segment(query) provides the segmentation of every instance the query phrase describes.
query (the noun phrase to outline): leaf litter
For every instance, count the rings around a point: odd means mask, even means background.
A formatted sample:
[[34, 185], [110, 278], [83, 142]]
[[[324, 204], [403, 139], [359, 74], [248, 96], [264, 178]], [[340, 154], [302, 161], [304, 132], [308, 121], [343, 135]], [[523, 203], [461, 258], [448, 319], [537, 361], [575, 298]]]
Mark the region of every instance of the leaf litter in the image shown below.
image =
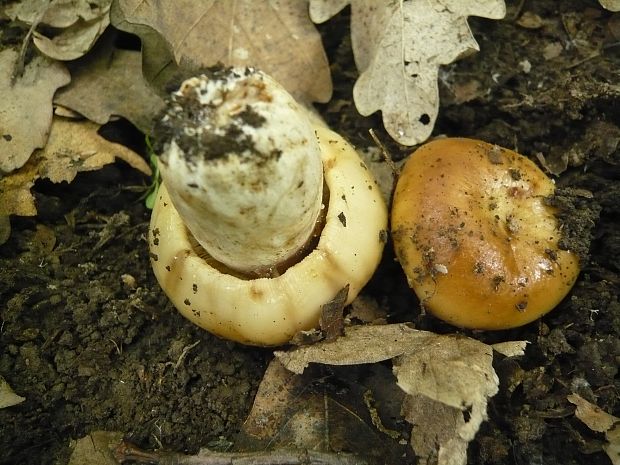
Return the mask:
[[[284, 351], [276, 351], [275, 356], [287, 369], [300, 376], [311, 363], [341, 366], [363, 364], [374, 364], [392, 359], [393, 369], [397, 384], [408, 396], [402, 407], [403, 416], [414, 425], [411, 437], [411, 444], [415, 453], [423, 463], [432, 463], [432, 457], [438, 457], [438, 464], [465, 464], [467, 445], [474, 437], [481, 424], [487, 417], [487, 401], [498, 392], [499, 380], [492, 366], [493, 347], [476, 340], [458, 335], [441, 335], [414, 329], [404, 324], [348, 326], [343, 336], [331, 341], [325, 341]], [[521, 340], [501, 344], [501, 352], [522, 356], [524, 344]]]
[[505, 6], [502, 0], [467, 1], [457, 0], [415, 0], [404, 2], [385, 0], [356, 0], [333, 2], [329, 0], [310, 0], [310, 13], [313, 20], [318, 23], [324, 22], [347, 4], [351, 3], [351, 38], [356, 65], [360, 74], [353, 91], [355, 104], [359, 112], [366, 116], [380, 110], [386, 130], [394, 140], [404, 145], [414, 145], [422, 142], [430, 136], [439, 110], [438, 73], [439, 67], [480, 49], [466, 21], [468, 16], [477, 16], [501, 20], [505, 14]]
[[46, 143], [52, 119], [52, 96], [57, 89], [69, 83], [70, 76], [64, 65], [42, 56], [36, 57], [26, 65], [21, 75], [17, 76], [13, 75], [17, 65], [19, 54], [11, 49], [0, 50], [0, 99], [3, 103], [0, 108], [0, 176], [23, 166], [35, 149], [43, 147]]

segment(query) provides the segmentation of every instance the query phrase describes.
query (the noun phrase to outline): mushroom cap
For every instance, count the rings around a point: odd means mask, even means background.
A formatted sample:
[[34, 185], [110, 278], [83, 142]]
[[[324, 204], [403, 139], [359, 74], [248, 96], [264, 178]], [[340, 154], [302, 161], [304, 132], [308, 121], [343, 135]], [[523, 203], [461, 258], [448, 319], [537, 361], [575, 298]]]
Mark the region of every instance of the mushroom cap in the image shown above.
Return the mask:
[[561, 235], [554, 209], [544, 199], [554, 194], [554, 183], [529, 159], [513, 151], [480, 141], [461, 138], [436, 139], [422, 146], [411, 155], [400, 175], [394, 197], [391, 218], [396, 255], [423, 307], [442, 320], [459, 327], [475, 329], [506, 329], [527, 324], [553, 309], [565, 296], [574, 284], [579, 272], [578, 258], [571, 252], [559, 249], [558, 244]]
[[322, 306], [332, 300], [340, 290], [349, 285], [347, 303], [351, 302], [371, 277], [381, 258], [387, 225], [387, 210], [379, 189], [370, 173], [355, 150], [337, 134], [325, 128], [315, 128], [320, 143], [325, 182], [329, 192], [329, 200], [324, 225], [316, 248], [277, 277], [269, 278], [247, 279], [224, 271], [209, 258], [203, 258], [204, 251], [198, 250], [180, 216], [170, 200], [165, 184], [161, 185], [152, 214], [148, 240], [150, 247], [152, 267], [159, 283], [175, 306], [184, 316], [199, 326], [219, 336], [247, 344], [266, 346], [287, 343], [297, 332], [317, 327]]

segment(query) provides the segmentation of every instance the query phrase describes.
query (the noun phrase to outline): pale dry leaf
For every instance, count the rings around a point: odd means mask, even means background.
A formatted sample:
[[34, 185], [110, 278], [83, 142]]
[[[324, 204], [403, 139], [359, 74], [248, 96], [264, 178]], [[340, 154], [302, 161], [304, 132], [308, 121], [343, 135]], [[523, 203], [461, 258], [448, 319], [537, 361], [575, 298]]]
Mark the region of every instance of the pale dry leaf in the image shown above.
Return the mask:
[[434, 334], [429, 332], [415, 330], [404, 324], [370, 326], [366, 325], [352, 326], [345, 328], [345, 335], [333, 341], [324, 341], [311, 345], [298, 347], [288, 351], [276, 351], [275, 355], [286, 368], [295, 373], [301, 374], [310, 363], [318, 363], [332, 365], [350, 365], [374, 363], [391, 359], [410, 351], [421, 349]]
[[57, 60], [66, 61], [79, 58], [88, 52], [109, 24], [109, 12], [111, 0], [25, 0], [7, 7], [7, 14], [13, 19], [18, 19], [36, 28], [39, 24], [54, 27], [53, 36], [48, 36], [38, 28], [33, 35], [33, 41], [36, 47], [45, 55]]
[[603, 449], [608, 455], [613, 465], [620, 465], [620, 418], [614, 416], [604, 411], [594, 404], [591, 403], [576, 394], [567, 395], [567, 400], [576, 406], [575, 416], [585, 424], [589, 428], [594, 431], [601, 433], [605, 433], [607, 443], [603, 445]]
[[[140, 0], [115, 0], [112, 18], [113, 24], [125, 29], [128, 24], [147, 26], [160, 33], [165, 40], [177, 64], [186, 64], [193, 68], [213, 66], [219, 63], [238, 66], [255, 66], [270, 74], [298, 99], [305, 102], [315, 101], [322, 102], [329, 100], [332, 90], [328, 64], [318, 31], [309, 19], [306, 0], [273, 0], [262, 2], [250, 0], [214, 0], [199, 2], [188, 0], [173, 2], [144, 2]], [[142, 41], [149, 40], [149, 35], [141, 35]], [[146, 29], [135, 29], [138, 35]]]
[[108, 122], [113, 115], [124, 117], [146, 134], [150, 133], [152, 126], [152, 120], [164, 106], [164, 101], [147, 83], [142, 75], [141, 52], [114, 48], [111, 40], [103, 39], [90, 54], [70, 65], [72, 80], [71, 84], [57, 92], [54, 98], [54, 102], [79, 113], [92, 121], [101, 124]]
[[77, 440], [73, 446], [73, 450], [69, 460], [68, 465], [117, 465], [118, 463], [115, 459], [113, 453], [114, 447], [119, 444], [123, 438], [124, 434], [120, 432], [94, 431], [89, 434]]
[[505, 342], [497, 343], [491, 346], [493, 350], [507, 357], [523, 356], [528, 343], [528, 341], [509, 341]]
[[567, 400], [576, 406], [575, 416], [588, 426], [591, 430], [604, 433], [610, 430], [616, 423], [620, 422], [620, 418], [614, 416], [604, 411], [595, 405], [589, 402], [577, 394], [572, 394], [567, 396]]
[[455, 465], [466, 463], [467, 442], [460, 437], [459, 431], [465, 423], [462, 411], [433, 400], [421, 395], [406, 396], [403, 403], [401, 412], [406, 421], [412, 424], [410, 443], [420, 465], [428, 465], [440, 463], [446, 463]]
[[13, 83], [12, 76], [18, 57], [18, 53], [10, 49], [6, 49], [0, 52], [0, 99], [3, 103], [0, 107], [0, 176], [23, 166], [36, 148], [43, 147], [46, 142], [52, 118], [52, 97], [58, 88], [69, 83], [70, 76], [64, 65], [41, 56], [34, 57], [25, 67], [22, 75], [17, 77]]
[[0, 376], [0, 409], [10, 407], [18, 404], [24, 401], [25, 398], [14, 393], [14, 392], [10, 386], [2, 376]]
[[59, 34], [49, 37], [40, 32], [36, 31], [33, 36], [33, 41], [36, 47], [44, 54], [53, 59], [64, 61], [74, 60], [83, 56], [91, 49], [97, 40], [103, 33], [109, 24], [109, 15], [106, 14], [100, 18], [90, 21], [80, 21], [65, 29]]
[[[423, 456], [437, 455], [439, 465], [458, 464], [465, 465], [467, 445], [474, 437], [480, 426], [487, 417], [487, 400], [498, 392], [499, 380], [492, 366], [493, 351], [491, 347], [476, 340], [460, 336], [438, 335], [429, 341], [423, 350], [408, 353], [395, 359], [393, 368], [399, 386], [415, 399], [421, 395], [446, 407], [427, 404], [427, 409], [432, 409], [436, 414], [423, 419], [417, 414], [409, 412], [418, 426], [417, 431], [422, 437], [414, 437], [416, 430], [412, 431], [412, 446], [418, 456], [423, 449]], [[429, 431], [435, 430], [445, 428], [444, 435], [436, 442], [427, 436]], [[464, 410], [468, 412], [467, 419], [463, 415]], [[419, 398], [417, 404], [424, 403]]]
[[473, 339], [456, 335], [436, 335], [427, 339], [423, 350], [410, 351], [394, 360], [394, 371], [399, 386], [410, 395], [420, 394], [455, 408], [466, 409], [481, 412], [486, 410], [486, 399], [496, 394], [498, 390], [499, 381], [492, 366], [492, 347]]
[[620, 0], [599, 0], [599, 3], [607, 10], [615, 12], [620, 11]]
[[[357, 109], [363, 115], [369, 115], [381, 109], [386, 130], [396, 141], [404, 145], [412, 145], [425, 141], [430, 135], [438, 113], [439, 103], [437, 79], [439, 66], [447, 64], [466, 54], [479, 49], [466, 21], [468, 16], [478, 16], [500, 20], [505, 14], [504, 0], [418, 0], [403, 1], [381, 0], [351, 0], [352, 11], [351, 22], [352, 45], [356, 63], [360, 75], [354, 87], [354, 98]], [[310, 0], [310, 10], [314, 18], [325, 18], [312, 12], [329, 8], [329, 0]]]
[[36, 215], [36, 207], [30, 189], [38, 178], [46, 178], [56, 183], [65, 181], [70, 183], [79, 172], [96, 170], [118, 158], [147, 175], [152, 174], [148, 164], [142, 157], [124, 146], [108, 141], [97, 134], [99, 125], [88, 121], [75, 121], [56, 117], [53, 121], [48, 141], [45, 148], [36, 152], [22, 168], [0, 180], [0, 216], [16, 215], [31, 216]]
[[81, 20], [86, 21], [91, 21], [104, 15], [108, 12], [112, 0], [23, 0], [7, 6], [5, 13], [13, 20], [18, 19], [28, 24], [39, 23], [45, 24], [52, 27], [61, 29], [69, 27]]

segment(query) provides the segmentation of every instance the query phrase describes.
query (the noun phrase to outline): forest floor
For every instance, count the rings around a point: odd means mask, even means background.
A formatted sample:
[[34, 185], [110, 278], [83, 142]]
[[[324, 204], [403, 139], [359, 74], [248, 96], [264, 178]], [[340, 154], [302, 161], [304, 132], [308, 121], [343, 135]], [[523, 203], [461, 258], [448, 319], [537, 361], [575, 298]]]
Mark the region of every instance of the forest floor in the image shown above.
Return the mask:
[[[195, 327], [178, 314], [158, 286], [150, 267], [146, 238], [150, 214], [134, 187], [149, 183], [120, 162], [93, 173], [80, 174], [72, 184], [38, 182], [35, 187], [39, 216], [12, 219], [12, 235], [0, 250], [0, 374], [26, 402], [0, 411], [0, 464], [66, 464], [71, 440], [95, 430], [121, 431], [142, 447], [195, 452], [201, 447], [216, 447], [235, 438], [249, 410], [273, 350], [247, 347], [219, 339]], [[510, 331], [465, 333], [484, 342], [529, 340], [525, 356], [496, 361], [495, 368], [500, 378], [500, 393], [489, 401], [489, 418], [468, 449], [470, 465], [573, 464], [609, 465], [609, 459], [601, 449], [603, 438], [576, 419], [566, 395], [576, 393], [613, 415], [620, 416], [620, 301], [620, 45], [620, 16], [604, 11], [596, 2], [542, 0], [510, 5], [505, 20], [469, 19], [482, 51], [440, 70], [441, 108], [433, 134], [478, 138], [520, 151], [555, 173], [557, 185], [585, 192], [575, 222], [594, 223], [589, 251], [576, 285], [559, 307], [537, 322]], [[335, 90], [332, 101], [318, 108], [328, 123], [361, 149], [375, 145], [368, 132], [372, 127], [397, 162], [412, 150], [390, 143], [379, 116], [359, 117], [351, 100], [356, 73], [351, 56], [347, 11], [320, 28], [332, 67]], [[388, 244], [384, 261], [364, 293], [386, 308], [392, 321], [414, 321], [418, 328], [443, 333], [456, 331], [430, 316], [420, 316], [420, 305], [412, 294]]]

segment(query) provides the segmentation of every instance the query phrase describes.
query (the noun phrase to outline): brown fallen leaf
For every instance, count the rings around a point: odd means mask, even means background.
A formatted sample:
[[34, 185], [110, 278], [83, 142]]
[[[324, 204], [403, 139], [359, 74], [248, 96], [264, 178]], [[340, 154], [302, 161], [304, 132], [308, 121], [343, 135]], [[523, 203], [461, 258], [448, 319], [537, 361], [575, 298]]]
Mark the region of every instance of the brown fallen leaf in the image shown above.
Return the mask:
[[466, 54], [471, 53], [479, 48], [466, 22], [467, 17], [471, 15], [499, 19], [505, 15], [505, 6], [503, 0], [413, 0], [405, 2], [397, 2], [390, 0], [351, 0], [347, 2], [341, 0], [335, 4], [330, 0], [310, 0], [310, 12], [312, 20], [318, 23], [325, 21], [347, 3], [352, 6], [351, 23], [352, 44], [356, 64], [360, 75], [354, 87], [354, 98], [357, 109], [363, 115], [369, 115], [381, 109], [386, 130], [400, 144], [413, 145], [424, 141], [430, 136], [437, 116], [439, 106], [437, 81], [439, 66], [447, 64]]
[[150, 133], [153, 119], [163, 107], [164, 101], [147, 83], [142, 76], [141, 53], [137, 51], [125, 50], [114, 48], [112, 36], [105, 36], [91, 53], [69, 65], [72, 77], [72, 83], [58, 92], [54, 98], [54, 102], [79, 113], [92, 121], [101, 124], [108, 122], [113, 115], [124, 117], [146, 134]]
[[[399, 441], [403, 436], [394, 429], [388, 429], [382, 423], [384, 418], [390, 428], [398, 428], [398, 417], [404, 393], [397, 388], [388, 367], [379, 364], [356, 367], [335, 367], [328, 370], [321, 366], [314, 367], [301, 375], [296, 375], [285, 369], [277, 359], [271, 362], [263, 377], [250, 412], [235, 443], [234, 449], [240, 451], [291, 448], [330, 452], [347, 451], [364, 458], [370, 463], [391, 464], [405, 463], [406, 448]], [[408, 434], [405, 428], [401, 434]], [[339, 389], [332, 389], [335, 384]], [[375, 407], [369, 399], [374, 400]], [[326, 383], [326, 376], [330, 381]]]
[[22, 75], [15, 78], [14, 83], [12, 75], [18, 58], [18, 53], [10, 49], [6, 49], [0, 52], [0, 108], [0, 176], [23, 166], [36, 148], [43, 147], [46, 142], [52, 119], [52, 96], [58, 88], [67, 84], [70, 80], [70, 76], [64, 65], [41, 56], [36, 56], [25, 67]]
[[71, 182], [79, 172], [96, 170], [107, 164], [114, 162], [116, 158], [122, 159], [131, 166], [147, 175], [152, 174], [149, 165], [142, 157], [124, 146], [108, 141], [97, 134], [99, 126], [93, 122], [68, 120], [58, 117], [53, 120], [47, 146], [33, 155], [25, 166], [0, 180], [0, 216], [16, 215], [31, 216], [36, 215], [36, 207], [30, 189], [38, 178], [46, 178], [56, 183], [64, 181]]
[[75, 441], [73, 445], [73, 451], [69, 460], [68, 465], [114, 465], [118, 464], [113, 455], [113, 448], [123, 439], [123, 433], [118, 432], [98, 431], [94, 431], [89, 434]]
[[[155, 38], [145, 26], [158, 32], [165, 41], [176, 64], [183, 64], [195, 69], [214, 65], [219, 62], [228, 65], [258, 67], [271, 75], [299, 100], [325, 102], [329, 100], [332, 90], [328, 62], [318, 33], [308, 16], [306, 0], [274, 0], [267, 2], [258, 2], [251, 0], [213, 0], [201, 2], [182, 0], [175, 2], [144, 2], [140, 0], [119, 0], [114, 3], [111, 14], [113, 26], [140, 35], [145, 47], [150, 50], [154, 48], [147, 43]], [[146, 57], [154, 58], [150, 52]]]
[[349, 290], [349, 285], [347, 284], [344, 288], [340, 290], [332, 300], [322, 306], [319, 322], [320, 329], [323, 333], [326, 340], [329, 341], [333, 340], [342, 335], [344, 327], [344, 317], [343, 313]]

